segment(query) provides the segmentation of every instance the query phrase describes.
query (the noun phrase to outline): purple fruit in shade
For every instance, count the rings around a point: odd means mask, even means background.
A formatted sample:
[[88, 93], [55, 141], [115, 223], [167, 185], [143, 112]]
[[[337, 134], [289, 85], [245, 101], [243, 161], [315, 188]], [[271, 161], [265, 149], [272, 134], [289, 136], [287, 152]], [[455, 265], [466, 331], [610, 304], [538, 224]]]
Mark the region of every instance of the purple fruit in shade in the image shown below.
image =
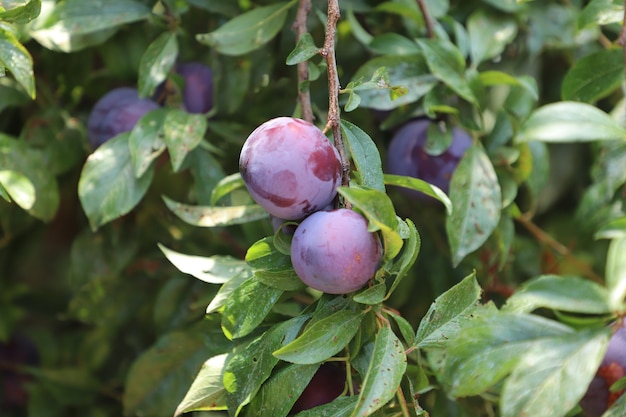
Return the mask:
[[291, 409], [290, 415], [294, 415], [301, 411], [306, 410], [331, 402], [342, 394], [345, 388], [346, 380], [345, 370], [341, 369], [340, 367], [330, 363], [323, 363], [320, 367]]
[[610, 340], [607, 350], [599, 368], [591, 382], [584, 397], [580, 400], [580, 405], [587, 417], [599, 417], [623, 394], [624, 390], [613, 392], [609, 391], [611, 386], [626, 375], [626, 327], [626, 319], [623, 319], [622, 325], [613, 335]]
[[323, 133], [314, 125], [301, 119], [286, 117], [279, 117], [265, 122], [251, 133], [244, 144], [240, 154], [239, 167], [242, 178], [253, 199], [273, 216], [287, 220], [298, 220], [327, 206], [335, 197], [341, 178], [341, 166], [337, 150]]
[[211, 69], [207, 66], [198, 62], [179, 63], [176, 68], [176, 72], [184, 78], [185, 84], [182, 93], [183, 102], [188, 113], [206, 113], [213, 107], [213, 74]]
[[378, 236], [368, 230], [368, 222], [360, 213], [347, 209], [338, 209], [331, 211], [319, 211], [312, 214], [300, 223], [293, 237], [291, 248], [291, 260], [295, 271], [301, 280], [311, 288], [332, 294], [346, 294], [362, 288], [375, 274], [382, 259], [382, 249]]
[[137, 90], [129, 87], [120, 87], [112, 90], [97, 101], [92, 110], [87, 123], [88, 138], [92, 147], [96, 148], [113, 137], [121, 133], [131, 131], [138, 121], [148, 112], [159, 107], [153, 100], [139, 98]]
[[11, 408], [18, 408], [22, 409], [26, 407], [28, 402], [28, 393], [25, 385], [32, 379], [29, 375], [20, 370], [20, 366], [35, 366], [39, 364], [39, 354], [36, 347], [31, 340], [24, 336], [13, 336], [9, 341], [0, 344], [0, 362], [8, 364], [15, 365], [15, 369], [0, 370], [0, 406], [5, 406]]
[[[425, 149], [428, 128], [433, 122], [427, 119], [416, 119], [405, 124], [396, 131], [390, 143], [387, 154], [387, 172], [391, 174], [407, 176], [423, 180], [438, 187], [448, 194], [450, 181], [453, 173], [467, 149], [472, 146], [472, 137], [457, 126], [452, 129], [452, 142], [446, 151], [437, 156], [429, 155]], [[425, 196], [421, 193], [415, 192], [410, 195]]]

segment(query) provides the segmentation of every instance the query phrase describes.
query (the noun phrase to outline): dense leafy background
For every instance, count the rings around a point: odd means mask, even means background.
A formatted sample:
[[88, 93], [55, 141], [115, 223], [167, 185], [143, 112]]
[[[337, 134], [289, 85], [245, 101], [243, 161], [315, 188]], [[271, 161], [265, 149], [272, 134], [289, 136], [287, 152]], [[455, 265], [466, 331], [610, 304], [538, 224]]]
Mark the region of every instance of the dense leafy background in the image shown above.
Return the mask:
[[[299, 116], [298, 89], [309, 89], [318, 125], [324, 126], [328, 104], [327, 64], [318, 53], [324, 39], [327, 2], [315, 0], [307, 23], [308, 33], [298, 44], [292, 28], [298, 1], [236, 0], [9, 0], [0, 2], [0, 144], [0, 342], [21, 343], [20, 352], [33, 351], [32, 360], [0, 355], [0, 372], [29, 395], [0, 397], [2, 416], [169, 416], [193, 410], [200, 416], [247, 415], [285, 416], [319, 363], [334, 356], [349, 362], [360, 391], [329, 404], [324, 415], [419, 415], [424, 410], [435, 416], [576, 416], [581, 412], [577, 405], [604, 355], [613, 320], [626, 311], [626, 216], [626, 110], [623, 98], [624, 58], [618, 41], [624, 10], [618, 1], [425, 0], [433, 25], [431, 34], [416, 1], [342, 0], [336, 40], [337, 65], [341, 83], [342, 129], [353, 164], [352, 186], [339, 189], [342, 197], [365, 215], [384, 240], [385, 262], [371, 287], [349, 297], [321, 295], [304, 290], [290, 266], [287, 240], [274, 234], [266, 213], [250, 200], [237, 173], [238, 153], [246, 137], [259, 124], [275, 116]], [[133, 86], [148, 97], [167, 76], [175, 62], [202, 61], [214, 69], [215, 106], [208, 115], [187, 114], [174, 102], [147, 115], [132, 132], [121, 134], [94, 151], [86, 138], [86, 120], [95, 101], [117, 86]], [[453, 176], [449, 196], [423, 182], [385, 174], [386, 150], [395, 128], [411, 118], [425, 115], [467, 130], [475, 140]], [[418, 188], [444, 203], [430, 204], [407, 196], [398, 187]], [[295, 63], [308, 62], [310, 80], [298, 86]], [[434, 154], [444, 150], [450, 138], [443, 133], [430, 146]], [[626, 414], [624, 397], [608, 415]]]

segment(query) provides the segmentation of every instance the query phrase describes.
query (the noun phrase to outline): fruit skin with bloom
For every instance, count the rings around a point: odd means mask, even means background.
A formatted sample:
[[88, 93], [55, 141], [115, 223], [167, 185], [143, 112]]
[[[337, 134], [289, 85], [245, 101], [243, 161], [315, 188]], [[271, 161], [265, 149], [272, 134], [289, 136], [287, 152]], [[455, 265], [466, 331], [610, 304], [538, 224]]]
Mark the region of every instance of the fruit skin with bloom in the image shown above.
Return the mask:
[[149, 99], [140, 99], [136, 89], [129, 87], [120, 87], [110, 91], [98, 100], [93, 107], [87, 122], [87, 129], [89, 144], [95, 149], [113, 137], [121, 133], [131, 131], [136, 124], [146, 113], [159, 107], [157, 103]]
[[[393, 136], [387, 151], [387, 166], [386, 171], [391, 174], [407, 176], [423, 180], [438, 187], [448, 194], [451, 177], [467, 149], [472, 146], [472, 137], [459, 127], [452, 127], [452, 141], [448, 149], [441, 154], [436, 156], [428, 154], [425, 149], [428, 136], [428, 128], [435, 122], [423, 118], [410, 121], [400, 127]], [[423, 193], [407, 190], [410, 196], [426, 198]]]
[[321, 365], [307, 386], [293, 406], [289, 415], [294, 415], [301, 411], [310, 409], [331, 402], [342, 394], [345, 388], [346, 382], [346, 375], [345, 370], [340, 367], [329, 362]]
[[338, 152], [322, 131], [312, 124], [300, 119], [288, 117], [278, 117], [262, 124], [251, 133], [245, 142], [240, 153], [239, 167], [242, 178], [252, 198], [273, 216], [286, 220], [299, 220], [329, 205], [336, 195], [341, 178], [341, 166]]
[[382, 248], [378, 236], [368, 230], [368, 222], [360, 213], [347, 209], [339, 209], [331, 211], [319, 211], [309, 216], [299, 224], [293, 237], [291, 248], [291, 260], [295, 271], [302, 281], [311, 288], [332, 294], [346, 294], [357, 290], [366, 285], [369, 280], [373, 278], [380, 264], [382, 257]]
[[591, 382], [584, 397], [580, 400], [580, 405], [587, 417], [599, 417], [623, 394], [624, 390], [613, 392], [610, 391], [610, 386], [626, 375], [626, 318], [622, 320], [621, 325], [613, 335], [610, 340], [604, 357], [599, 368]]
[[185, 85], [182, 91], [182, 97], [185, 108], [189, 113], [199, 114], [208, 112], [213, 106], [213, 74], [211, 68], [204, 64], [199, 62], [186, 62], [177, 65], [176, 72], [183, 77], [185, 81]]

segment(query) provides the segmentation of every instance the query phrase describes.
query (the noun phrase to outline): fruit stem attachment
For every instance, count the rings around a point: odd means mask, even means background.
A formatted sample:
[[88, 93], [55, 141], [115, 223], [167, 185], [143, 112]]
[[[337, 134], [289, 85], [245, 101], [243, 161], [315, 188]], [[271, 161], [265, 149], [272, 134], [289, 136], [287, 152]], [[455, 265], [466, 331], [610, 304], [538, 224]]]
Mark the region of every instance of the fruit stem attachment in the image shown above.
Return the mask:
[[428, 36], [429, 38], [434, 39], [436, 36], [434, 30], [434, 23], [432, 17], [429, 12], [424, 0], [417, 0], [417, 2], [424, 19]]
[[335, 55], [335, 46], [336, 26], [340, 16], [340, 12], [338, 0], [328, 0], [327, 24], [324, 43], [320, 53], [326, 60], [329, 91], [329, 106], [327, 123], [324, 132], [332, 129], [335, 147], [337, 148], [340, 158], [342, 170], [342, 178], [341, 185], [345, 186], [349, 185], [350, 164], [347, 158], [341, 133], [340, 122], [339, 94], [340, 86]]
[[[300, 104], [302, 115], [302, 119], [312, 123], [314, 119], [310, 96], [310, 91], [307, 84], [305, 88], [305, 83], [309, 80], [308, 61], [297, 63], [298, 91], [298, 100]], [[298, 43], [306, 32], [307, 34], [307, 19], [311, 9], [311, 0], [300, 0], [295, 19], [292, 28], [296, 31], [297, 41]]]

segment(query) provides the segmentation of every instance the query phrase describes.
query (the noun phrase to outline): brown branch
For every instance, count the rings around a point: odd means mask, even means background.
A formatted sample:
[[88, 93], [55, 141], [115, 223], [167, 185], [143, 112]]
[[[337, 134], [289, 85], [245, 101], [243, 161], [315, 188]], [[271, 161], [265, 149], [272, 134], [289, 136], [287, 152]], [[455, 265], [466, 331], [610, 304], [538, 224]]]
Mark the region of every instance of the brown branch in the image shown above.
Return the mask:
[[342, 186], [349, 186], [350, 164], [347, 158], [340, 127], [340, 120], [339, 95], [340, 86], [335, 55], [335, 46], [336, 26], [340, 16], [340, 12], [338, 0], [328, 0], [328, 19], [325, 36], [324, 45], [320, 53], [326, 60], [329, 91], [329, 101], [328, 118], [324, 133], [332, 129], [335, 147], [337, 148], [340, 157], [342, 168]]
[[[300, 104], [303, 119], [312, 123], [314, 119], [311, 102], [309, 87], [304, 88], [303, 84], [309, 80], [308, 61], [297, 63], [298, 91], [298, 100]], [[297, 41], [299, 42], [304, 34], [307, 33], [307, 19], [311, 9], [311, 0], [300, 0], [294, 23], [292, 27], [297, 32]]]
[[603, 278], [598, 275], [586, 264], [577, 259], [571, 252], [570, 249], [559, 242], [525, 216], [520, 216], [515, 219], [523, 226], [540, 242], [548, 246], [557, 253], [567, 259], [568, 261], [579, 269], [583, 275], [592, 280], [599, 283], [604, 283]]
[[429, 38], [434, 39], [436, 36], [434, 30], [434, 22], [428, 10], [424, 0], [417, 0], [417, 2], [424, 19], [428, 36]]

